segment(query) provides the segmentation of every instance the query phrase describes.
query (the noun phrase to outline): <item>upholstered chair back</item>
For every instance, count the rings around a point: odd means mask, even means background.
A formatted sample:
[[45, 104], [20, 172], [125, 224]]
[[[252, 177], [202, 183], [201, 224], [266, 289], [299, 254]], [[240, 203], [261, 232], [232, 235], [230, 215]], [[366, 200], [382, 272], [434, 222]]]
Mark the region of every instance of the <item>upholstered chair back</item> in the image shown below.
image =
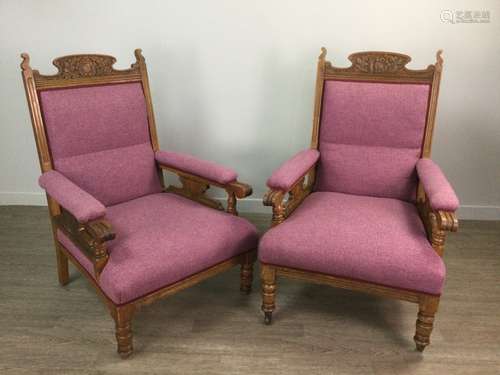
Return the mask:
[[51, 155], [53, 167], [107, 206], [112, 205], [162, 190], [155, 165], [154, 156], [150, 138], [146, 102], [141, 82], [123, 83], [41, 90], [38, 94], [48, 143]]
[[320, 161], [317, 190], [400, 199], [410, 201], [415, 199], [417, 182], [415, 166], [421, 155], [430, 89], [430, 85], [424, 84], [363, 82], [359, 81], [325, 80], [324, 86], [319, 139]]

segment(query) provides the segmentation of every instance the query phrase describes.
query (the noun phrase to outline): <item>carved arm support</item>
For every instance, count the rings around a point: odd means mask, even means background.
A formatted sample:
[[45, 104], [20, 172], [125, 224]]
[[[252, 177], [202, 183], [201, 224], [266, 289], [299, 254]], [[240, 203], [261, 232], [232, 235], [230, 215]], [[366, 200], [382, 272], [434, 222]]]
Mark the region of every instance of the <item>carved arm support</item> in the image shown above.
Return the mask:
[[300, 204], [311, 192], [313, 187], [316, 164], [319, 158], [319, 152], [314, 149], [309, 149], [300, 152], [280, 166], [272, 175], [268, 180], [267, 184], [270, 189], [264, 196], [263, 203], [266, 206], [272, 206], [273, 210], [272, 226], [276, 226], [284, 221]]
[[224, 210], [221, 203], [205, 195], [210, 186], [215, 186], [224, 189], [227, 194], [227, 212], [236, 215], [238, 214], [236, 208], [237, 198], [242, 199], [252, 194], [252, 188], [250, 185], [237, 181], [237, 174], [232, 170], [214, 163], [196, 158], [190, 155], [171, 152], [158, 151], [155, 156], [160, 168], [171, 172], [177, 175], [183, 187], [168, 186], [166, 191], [175, 193], [215, 209]]
[[93, 264], [95, 277], [98, 279], [108, 260], [109, 256], [105, 242], [115, 239], [115, 235], [109, 222], [102, 218], [93, 220], [86, 223], [81, 223], [69, 212], [63, 208], [60, 214], [54, 217], [57, 227], [63, 231], [71, 240]]
[[417, 201], [417, 207], [422, 221], [426, 230], [427, 236], [432, 246], [439, 255], [443, 257], [446, 238], [446, 232], [456, 232], [458, 229], [458, 219], [455, 213], [453, 212], [438, 210], [434, 210], [431, 206], [426, 194], [424, 193], [422, 199]]
[[58, 228], [62, 230], [82, 251], [83, 254], [91, 261], [94, 266], [95, 275], [97, 280], [108, 260], [108, 254], [105, 242], [114, 239], [115, 235], [112, 230], [110, 223], [104, 219], [106, 209], [102, 203], [76, 185], [59, 172], [52, 170], [43, 174], [39, 179], [40, 186], [46, 190], [47, 194], [61, 206], [61, 212], [53, 218]]
[[446, 232], [456, 232], [458, 229], [458, 219], [455, 212], [459, 205], [458, 199], [454, 191], [441, 170], [431, 159], [420, 159], [417, 163], [417, 173], [420, 180], [417, 202], [417, 207], [421, 218], [423, 222], [430, 242], [435, 251], [441, 256], [443, 256], [446, 237]]

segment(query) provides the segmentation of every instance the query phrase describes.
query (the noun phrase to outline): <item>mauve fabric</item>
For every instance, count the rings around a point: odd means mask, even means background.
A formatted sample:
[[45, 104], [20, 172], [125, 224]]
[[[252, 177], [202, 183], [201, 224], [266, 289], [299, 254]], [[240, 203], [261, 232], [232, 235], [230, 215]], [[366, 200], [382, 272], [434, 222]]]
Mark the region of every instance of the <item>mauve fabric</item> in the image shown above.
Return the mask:
[[[408, 188], [408, 176], [412, 175], [412, 179], [415, 186], [414, 168], [419, 156], [424, 132], [429, 93], [429, 84], [400, 84], [327, 80], [325, 83], [320, 130], [321, 169], [318, 175], [318, 182], [316, 187], [317, 191], [340, 191], [356, 194], [403, 199], [410, 201], [414, 200], [415, 187]], [[391, 178], [384, 183], [383, 176], [376, 177], [374, 170], [390, 171]], [[346, 157], [353, 157], [357, 160], [336, 165], [337, 161]], [[403, 164], [397, 160], [402, 154], [404, 159]], [[415, 154], [412, 167], [409, 158]], [[400, 188], [394, 188], [393, 184], [402, 184]], [[387, 164], [391, 150], [394, 154]], [[336, 178], [330, 177], [329, 173], [336, 174]], [[368, 164], [364, 164], [363, 160], [368, 160]], [[341, 177], [348, 176], [347, 180]]]
[[308, 150], [304, 150], [298, 153], [284, 163], [276, 170], [273, 173], [267, 181], [267, 186], [274, 189], [285, 191], [289, 191], [292, 186], [316, 163], [319, 158], [320, 154], [316, 149], [309, 149]]
[[202, 177], [221, 184], [225, 184], [236, 181], [238, 174], [233, 170], [213, 162], [200, 159], [188, 154], [166, 151], [157, 151], [155, 155], [157, 161], [161, 164]]
[[327, 142], [356, 145], [409, 148], [420, 148], [423, 137], [429, 93], [429, 85], [423, 84], [403, 84], [339, 81], [329, 80], [325, 82], [320, 134], [321, 141]]
[[442, 171], [438, 165], [430, 159], [426, 158], [422, 158], [417, 163], [416, 169], [417, 169], [418, 176], [422, 184], [430, 203], [431, 207], [435, 210], [451, 211], [452, 212], [456, 210], [459, 206], [459, 200], [455, 192]]
[[42, 91], [39, 95], [54, 167], [80, 187], [107, 206], [161, 191], [161, 186], [150, 142], [146, 105], [141, 83], [118, 84]]
[[59, 172], [52, 170], [42, 174], [39, 179], [39, 185], [54, 199], [63, 207], [73, 215], [79, 222], [84, 223], [104, 216], [106, 212], [105, 206], [99, 201], [76, 185]]
[[146, 106], [141, 83], [128, 83], [126, 84], [118, 84], [40, 91], [40, 100], [48, 138], [53, 159], [57, 159], [149, 142], [149, 133]]
[[54, 167], [83, 189], [89, 193], [107, 206], [127, 201], [134, 198], [162, 191], [155, 164], [154, 153], [149, 142], [136, 145], [59, 159], [54, 161]]
[[[106, 218], [110, 221], [116, 234], [116, 239], [107, 243], [110, 254], [108, 262], [101, 274], [99, 284], [104, 293], [117, 304], [123, 304], [190, 276], [239, 254], [257, 247], [258, 235], [255, 227], [246, 220], [230, 214], [212, 209], [171, 193], [160, 193], [139, 198], [107, 208]], [[91, 264], [80, 251], [60, 230], [57, 234], [58, 239], [93, 276], [93, 269]]]
[[445, 277], [445, 268], [444, 263], [431, 246], [427, 239], [423, 225], [413, 204], [396, 199], [361, 196], [332, 192], [315, 192], [308, 196], [304, 201], [285, 222], [269, 230], [262, 238], [259, 245], [259, 257], [262, 262], [374, 283], [387, 286], [437, 295], [441, 293]]
[[415, 164], [420, 154], [420, 149], [393, 148], [379, 146], [375, 147], [356, 145], [349, 145], [330, 143], [323, 143], [321, 151], [321, 159], [319, 164], [318, 173], [320, 177], [317, 191], [325, 190], [325, 186], [333, 186], [336, 192], [340, 192], [359, 195], [368, 195], [378, 197], [387, 197], [410, 201], [414, 200], [416, 193], [417, 174], [415, 168]]

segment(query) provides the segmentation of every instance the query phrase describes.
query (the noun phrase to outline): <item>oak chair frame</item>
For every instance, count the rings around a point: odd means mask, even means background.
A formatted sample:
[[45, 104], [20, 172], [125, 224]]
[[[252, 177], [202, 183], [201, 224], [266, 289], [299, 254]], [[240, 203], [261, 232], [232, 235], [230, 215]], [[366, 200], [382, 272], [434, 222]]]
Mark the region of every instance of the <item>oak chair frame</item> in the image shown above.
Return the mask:
[[[440, 81], [443, 64], [442, 51], [436, 53], [436, 63], [422, 70], [412, 70], [405, 67], [412, 60], [409, 56], [397, 53], [372, 51], [354, 53], [348, 56], [352, 66], [344, 68], [334, 67], [326, 58], [327, 50], [323, 47], [318, 58], [312, 136], [310, 149], [319, 149], [319, 134], [324, 84], [326, 80], [341, 80], [367, 82], [398, 83], [421, 83], [430, 85], [426, 122], [421, 149], [421, 157], [430, 157]], [[281, 276], [323, 284], [411, 302], [418, 304], [418, 313], [414, 340], [418, 351], [423, 351], [429, 343], [435, 315], [439, 304], [440, 296], [384, 286], [367, 282], [275, 265], [261, 263], [262, 299], [262, 309], [265, 323], [270, 325], [275, 305], [277, 276]], [[439, 256], [443, 256], [447, 231], [458, 231], [458, 220], [454, 212], [432, 210], [420, 180], [417, 187], [416, 205], [431, 245]], [[280, 225], [300, 204], [312, 191], [314, 186], [318, 162], [287, 191], [270, 190], [264, 195], [263, 204], [273, 209], [272, 226]]]
[[[53, 198], [47, 195], [48, 206], [55, 244], [59, 284], [66, 285], [69, 281], [68, 261], [72, 262], [77, 269], [88, 279], [108, 308], [116, 324], [117, 351], [123, 359], [127, 357], [133, 352], [131, 321], [134, 315], [141, 307], [185, 289], [237, 265], [241, 265], [240, 282], [240, 291], [246, 294], [250, 293], [253, 279], [253, 264], [256, 259], [256, 249], [245, 252], [179, 281], [124, 304], [116, 304], [106, 296], [98, 284], [100, 275], [109, 259], [106, 242], [115, 238], [115, 234], [110, 223], [102, 218], [82, 224]], [[136, 60], [129, 69], [117, 70], [112, 67], [116, 60], [113, 56], [93, 54], [67, 55], [54, 59], [53, 64], [59, 69], [55, 75], [43, 75], [30, 67], [30, 56], [25, 53], [21, 54], [22, 60], [21, 69], [42, 173], [53, 170], [53, 163], [38, 94], [43, 90], [99, 85], [137, 82], [141, 83], [145, 98], [151, 145], [154, 151], [159, 151], [159, 146], [145, 61], [140, 48], [134, 51]], [[224, 185], [205, 178], [157, 163], [157, 170], [164, 191], [178, 194], [214, 209], [224, 210], [221, 203], [205, 195], [206, 190], [212, 185], [226, 190], [228, 196], [226, 210], [230, 214], [237, 215], [236, 200], [248, 196], [252, 193], [252, 186], [236, 181]], [[95, 279], [56, 238], [57, 229], [62, 230], [80, 249], [93, 264]], [[165, 187], [162, 169], [178, 175], [182, 187], [171, 186]]]

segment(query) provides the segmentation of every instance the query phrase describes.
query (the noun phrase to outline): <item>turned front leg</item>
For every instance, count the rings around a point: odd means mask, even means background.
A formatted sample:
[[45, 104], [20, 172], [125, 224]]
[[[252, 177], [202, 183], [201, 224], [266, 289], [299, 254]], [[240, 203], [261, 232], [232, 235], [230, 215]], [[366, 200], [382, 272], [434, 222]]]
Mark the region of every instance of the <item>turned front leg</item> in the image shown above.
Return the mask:
[[261, 308], [265, 315], [264, 320], [265, 324], [271, 324], [272, 318], [272, 314], [275, 309], [276, 280], [276, 272], [275, 268], [269, 265], [262, 264], [261, 274], [262, 290], [262, 306]]
[[431, 296], [422, 298], [419, 302], [419, 310], [417, 319], [416, 324], [416, 332], [414, 338], [417, 350], [421, 352], [430, 344], [430, 337], [433, 327], [434, 320], [437, 310], [439, 302], [439, 297], [429, 297]]
[[253, 279], [253, 268], [254, 258], [250, 254], [246, 254], [243, 261], [241, 265], [240, 276], [240, 291], [244, 294], [248, 294], [251, 292]]
[[131, 323], [134, 311], [133, 305], [126, 305], [121, 307], [117, 307], [113, 315], [115, 320], [117, 345], [117, 350], [120, 356], [125, 359], [131, 355], [133, 351], [133, 339]]

